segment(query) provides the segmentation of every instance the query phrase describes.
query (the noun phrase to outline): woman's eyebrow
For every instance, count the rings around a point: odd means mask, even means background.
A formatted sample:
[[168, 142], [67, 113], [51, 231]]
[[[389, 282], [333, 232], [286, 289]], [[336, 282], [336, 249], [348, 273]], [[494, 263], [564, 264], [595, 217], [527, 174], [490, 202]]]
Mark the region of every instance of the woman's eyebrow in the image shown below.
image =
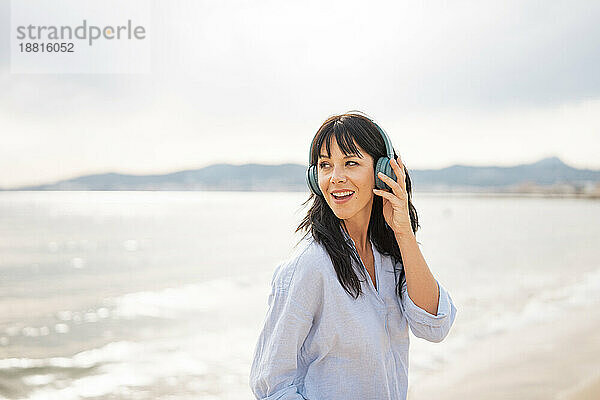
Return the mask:
[[[360, 158], [362, 157], [357, 154], [352, 154], [348, 155], [345, 155], [347, 156], [343, 157], [344, 159], [356, 157]], [[321, 158], [329, 158], [328, 156], [321, 154], [318, 156]]]

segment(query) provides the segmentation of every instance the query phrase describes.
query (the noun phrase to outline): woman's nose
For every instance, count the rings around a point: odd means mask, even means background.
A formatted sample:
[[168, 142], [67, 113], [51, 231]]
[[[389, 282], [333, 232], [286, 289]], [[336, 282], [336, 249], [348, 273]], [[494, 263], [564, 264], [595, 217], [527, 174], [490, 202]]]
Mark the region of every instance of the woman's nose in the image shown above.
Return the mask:
[[345, 173], [343, 169], [344, 168], [341, 168], [335, 167], [331, 177], [331, 182], [337, 183], [341, 183], [345, 181], [346, 179]]

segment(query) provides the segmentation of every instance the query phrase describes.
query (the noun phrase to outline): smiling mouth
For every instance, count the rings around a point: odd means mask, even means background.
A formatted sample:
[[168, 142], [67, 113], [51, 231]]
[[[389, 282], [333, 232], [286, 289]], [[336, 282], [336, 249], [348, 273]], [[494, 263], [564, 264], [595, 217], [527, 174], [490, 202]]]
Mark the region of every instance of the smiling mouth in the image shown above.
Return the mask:
[[332, 195], [335, 199], [342, 200], [350, 198], [354, 193], [355, 192], [349, 191], [345, 191], [347, 192], [333, 193], [332, 194]]

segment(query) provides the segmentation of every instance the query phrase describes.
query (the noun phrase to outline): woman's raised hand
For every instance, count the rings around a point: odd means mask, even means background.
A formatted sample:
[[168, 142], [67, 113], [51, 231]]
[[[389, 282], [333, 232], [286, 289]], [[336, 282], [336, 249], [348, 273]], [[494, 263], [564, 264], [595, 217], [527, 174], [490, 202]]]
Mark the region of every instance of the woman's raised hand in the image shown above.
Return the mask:
[[400, 235], [408, 235], [413, 234], [409, 213], [408, 202], [408, 196], [406, 190], [404, 167], [399, 155], [397, 160], [391, 159], [390, 164], [396, 176], [398, 181], [394, 180], [381, 172], [378, 173], [378, 177], [388, 185], [393, 190], [390, 192], [373, 188], [375, 194], [383, 197], [383, 212], [386, 223], [391, 227], [395, 234]]

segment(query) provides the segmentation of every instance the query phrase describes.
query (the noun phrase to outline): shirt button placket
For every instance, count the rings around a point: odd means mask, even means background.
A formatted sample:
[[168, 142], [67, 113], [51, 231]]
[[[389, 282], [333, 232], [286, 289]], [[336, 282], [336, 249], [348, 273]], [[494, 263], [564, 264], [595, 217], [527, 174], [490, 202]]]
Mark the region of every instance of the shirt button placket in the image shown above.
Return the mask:
[[[398, 390], [396, 382], [397, 380], [396, 361], [393, 353], [390, 334], [388, 326], [388, 321], [390, 313], [386, 309], [385, 314], [385, 328], [388, 340], [388, 348], [387, 357], [391, 362], [391, 369], [393, 373], [392, 380], [390, 381], [394, 382], [394, 391]], [[396, 392], [394, 396], [399, 396]]]

